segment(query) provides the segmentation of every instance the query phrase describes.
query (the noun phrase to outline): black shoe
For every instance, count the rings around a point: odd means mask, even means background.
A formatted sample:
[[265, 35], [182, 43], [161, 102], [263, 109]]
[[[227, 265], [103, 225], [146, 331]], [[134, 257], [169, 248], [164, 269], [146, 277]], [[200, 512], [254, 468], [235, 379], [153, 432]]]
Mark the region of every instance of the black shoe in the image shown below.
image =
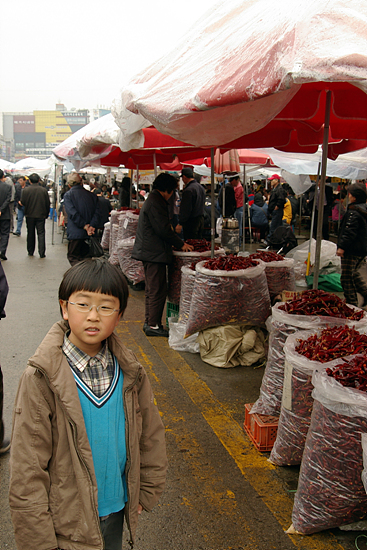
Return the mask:
[[45, 258], [46, 257], [45, 253], [44, 255], [40, 255], [40, 258]]
[[4, 253], [0, 253], [0, 259], [4, 261], [8, 260], [7, 259], [6, 255]]
[[144, 334], [146, 331], [146, 330], [149, 326], [145, 321], [143, 327]]
[[0, 448], [0, 456], [5, 454], [6, 453], [10, 450], [10, 440], [6, 440], [8, 439], [4, 440]]
[[32, 257], [35, 255], [33, 253], [31, 254], [32, 253], [28, 253], [28, 256]]
[[155, 329], [148, 326], [145, 331], [146, 336], [153, 336], [168, 337], [169, 335], [168, 331], [162, 327]]
[[13, 235], [20, 237], [20, 233], [14, 232], [13, 231]]

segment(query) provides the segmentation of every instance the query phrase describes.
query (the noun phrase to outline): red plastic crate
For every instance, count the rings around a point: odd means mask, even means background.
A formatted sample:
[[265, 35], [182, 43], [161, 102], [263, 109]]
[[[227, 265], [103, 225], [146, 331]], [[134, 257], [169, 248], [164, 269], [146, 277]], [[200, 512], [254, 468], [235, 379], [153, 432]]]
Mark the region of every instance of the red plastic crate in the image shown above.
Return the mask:
[[272, 448], [276, 439], [278, 426], [278, 417], [269, 415], [263, 415], [255, 413], [251, 414], [251, 411], [253, 404], [245, 404], [245, 415], [244, 428], [257, 449], [262, 452], [267, 451], [271, 451]]

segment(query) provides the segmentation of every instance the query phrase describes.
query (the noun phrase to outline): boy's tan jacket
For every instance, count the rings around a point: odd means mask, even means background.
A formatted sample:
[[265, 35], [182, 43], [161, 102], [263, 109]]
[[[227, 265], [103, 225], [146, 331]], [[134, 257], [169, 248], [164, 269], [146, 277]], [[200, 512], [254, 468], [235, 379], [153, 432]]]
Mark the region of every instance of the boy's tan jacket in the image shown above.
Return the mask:
[[[62, 347], [66, 326], [63, 321], [53, 326], [29, 362], [20, 382], [15, 404], [10, 462], [10, 506], [18, 550], [50, 550], [58, 547], [64, 550], [97, 550], [105, 548], [99, 525], [97, 505], [97, 488], [91, 452], [74, 377], [62, 351]], [[126, 475], [128, 494], [125, 516], [133, 541], [138, 521], [138, 502], [149, 512], [157, 502], [164, 488], [167, 465], [164, 429], [146, 373], [132, 352], [125, 348], [116, 335], [112, 334], [108, 341], [109, 348], [116, 357], [124, 375], [123, 389], [126, 424], [126, 438], [127, 456]]]

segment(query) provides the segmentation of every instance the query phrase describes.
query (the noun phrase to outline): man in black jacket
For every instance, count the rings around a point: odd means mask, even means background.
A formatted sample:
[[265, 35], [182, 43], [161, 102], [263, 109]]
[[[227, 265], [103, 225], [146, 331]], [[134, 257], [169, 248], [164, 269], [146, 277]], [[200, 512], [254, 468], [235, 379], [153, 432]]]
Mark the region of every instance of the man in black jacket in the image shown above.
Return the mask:
[[161, 173], [153, 182], [152, 191], [143, 205], [140, 212], [137, 232], [132, 257], [143, 262], [145, 277], [145, 316], [144, 331], [147, 336], [168, 336], [168, 332], [161, 324], [164, 307], [167, 295], [167, 265], [172, 262], [172, 246], [182, 251], [191, 251], [193, 247], [183, 242], [173, 229], [169, 219], [168, 202], [177, 185], [177, 181], [171, 174]]
[[0, 260], [7, 260], [6, 253], [7, 248], [9, 239], [10, 228], [11, 224], [11, 215], [10, 208], [11, 196], [12, 192], [11, 188], [5, 181], [5, 177], [4, 173], [0, 168]]
[[367, 195], [365, 185], [353, 184], [347, 188], [349, 205], [341, 223], [337, 245], [337, 254], [341, 259], [341, 266], [342, 270], [341, 279], [341, 283], [346, 301], [352, 305], [358, 306], [357, 292], [363, 296], [364, 301], [362, 307], [367, 306], [367, 285], [359, 271], [363, 261], [367, 254], [367, 207], [366, 203]]
[[280, 176], [277, 174], [273, 174], [269, 179], [271, 182], [272, 191], [271, 192], [268, 205], [268, 214], [272, 216], [269, 233], [267, 239], [269, 240], [275, 231], [278, 227], [282, 226], [282, 222], [284, 210], [284, 205], [286, 201], [286, 193], [281, 184], [280, 183]]
[[38, 248], [40, 258], [45, 258], [46, 245], [45, 240], [45, 221], [48, 217], [50, 209], [50, 202], [48, 193], [46, 188], [39, 185], [40, 177], [38, 174], [34, 173], [29, 176], [31, 184], [22, 191], [20, 204], [24, 206], [24, 213], [26, 217], [27, 233], [27, 249], [29, 257], [34, 255], [36, 240], [36, 232], [37, 230]]
[[201, 239], [203, 234], [204, 226], [205, 195], [205, 191], [202, 185], [195, 180], [193, 176], [193, 170], [190, 168], [183, 168], [181, 175], [184, 185], [180, 207], [179, 222], [175, 229], [175, 230], [179, 235], [183, 229], [184, 239]]

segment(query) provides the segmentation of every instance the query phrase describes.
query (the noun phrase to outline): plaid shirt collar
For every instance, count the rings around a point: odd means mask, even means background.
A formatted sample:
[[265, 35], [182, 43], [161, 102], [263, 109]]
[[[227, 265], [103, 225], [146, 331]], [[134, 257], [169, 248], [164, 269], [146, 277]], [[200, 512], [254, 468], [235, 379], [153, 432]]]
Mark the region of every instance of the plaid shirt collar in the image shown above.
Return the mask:
[[111, 352], [109, 351], [106, 340], [101, 349], [96, 356], [92, 357], [86, 354], [71, 342], [68, 337], [71, 331], [68, 331], [64, 336], [64, 340], [63, 344], [62, 349], [68, 360], [82, 373], [88, 365], [91, 359], [100, 360], [103, 369], [106, 370], [111, 359], [109, 356]]

